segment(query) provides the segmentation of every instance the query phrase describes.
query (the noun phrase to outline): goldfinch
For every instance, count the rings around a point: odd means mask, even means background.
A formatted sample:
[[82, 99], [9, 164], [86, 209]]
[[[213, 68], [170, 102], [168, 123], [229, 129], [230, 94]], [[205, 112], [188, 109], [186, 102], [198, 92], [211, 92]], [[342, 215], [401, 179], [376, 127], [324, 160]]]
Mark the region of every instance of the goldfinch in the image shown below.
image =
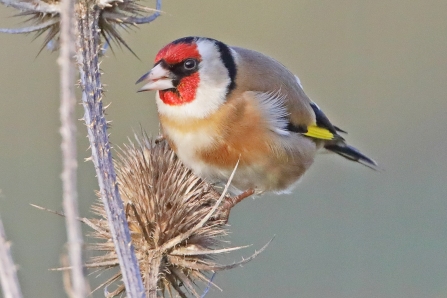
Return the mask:
[[348, 145], [340, 134], [345, 132], [333, 125], [319, 107], [304, 93], [299, 79], [280, 63], [273, 59], [258, 52], [238, 47], [231, 47], [215, 39], [200, 37], [186, 37], [174, 41], [162, 48], [156, 56], [153, 68], [136, 82], [147, 82], [139, 91], [157, 90], [156, 101], [163, 135], [182, 162], [199, 176], [210, 181], [226, 182], [238, 161], [240, 162], [231, 185], [240, 190], [252, 190], [258, 193], [269, 191], [280, 193], [288, 192], [312, 164], [317, 151], [323, 148], [372, 168], [376, 168], [376, 162], [364, 155], [358, 150]]

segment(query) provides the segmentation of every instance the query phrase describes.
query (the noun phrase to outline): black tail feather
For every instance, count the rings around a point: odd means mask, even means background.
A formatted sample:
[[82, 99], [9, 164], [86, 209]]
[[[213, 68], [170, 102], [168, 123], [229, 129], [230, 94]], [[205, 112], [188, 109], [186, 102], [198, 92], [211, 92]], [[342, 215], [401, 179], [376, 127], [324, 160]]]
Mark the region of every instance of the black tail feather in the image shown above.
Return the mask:
[[326, 144], [324, 147], [328, 150], [338, 154], [350, 160], [358, 162], [366, 166], [375, 170], [378, 170], [378, 164], [373, 160], [369, 158], [363, 154], [357, 149], [353, 147], [343, 143], [339, 144]]

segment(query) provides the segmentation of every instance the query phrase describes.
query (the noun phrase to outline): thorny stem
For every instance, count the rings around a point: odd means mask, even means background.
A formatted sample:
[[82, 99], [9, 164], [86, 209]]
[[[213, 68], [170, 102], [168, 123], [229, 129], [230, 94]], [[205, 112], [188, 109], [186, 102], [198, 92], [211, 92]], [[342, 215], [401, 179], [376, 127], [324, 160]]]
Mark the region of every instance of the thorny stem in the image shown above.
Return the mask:
[[75, 5], [75, 0], [62, 0], [61, 7], [60, 38], [61, 42], [60, 55], [58, 61], [60, 68], [61, 103], [60, 110], [61, 127], [60, 131], [62, 138], [63, 172], [61, 176], [63, 184], [63, 204], [66, 222], [66, 226], [68, 238], [68, 246], [69, 258], [72, 269], [71, 281], [71, 286], [67, 291], [71, 293], [70, 297], [77, 298], [82, 298], [87, 296], [87, 284], [84, 276], [82, 255], [83, 243], [81, 226], [79, 221], [77, 185], [77, 161], [76, 138], [76, 122], [75, 113], [76, 99], [74, 87], [75, 75], [75, 68], [73, 58], [75, 54], [75, 19], [74, 15]]
[[0, 217], [0, 281], [2, 286], [3, 294], [5, 298], [21, 298], [22, 296], [16, 273], [16, 268], [12, 259], [10, 251], [10, 244], [6, 241], [6, 236], [1, 219]]
[[150, 267], [149, 278], [147, 279], [148, 283], [146, 286], [146, 294], [148, 298], [157, 298], [157, 288], [159, 277], [159, 271], [162, 260], [162, 256], [157, 254], [153, 255], [150, 263]]
[[96, 171], [101, 195], [106, 211], [122, 273], [127, 295], [132, 298], [144, 297], [144, 290], [139, 268], [132, 244], [121, 198], [118, 189], [107, 132], [107, 125], [104, 115], [102, 100], [102, 86], [100, 80], [99, 61], [98, 54], [100, 49], [98, 19], [101, 11], [84, 0], [79, 2], [79, 9], [77, 17], [78, 24], [77, 57], [81, 79], [82, 93], [82, 101], [85, 111], [84, 118], [88, 131], [92, 154], [92, 158]]

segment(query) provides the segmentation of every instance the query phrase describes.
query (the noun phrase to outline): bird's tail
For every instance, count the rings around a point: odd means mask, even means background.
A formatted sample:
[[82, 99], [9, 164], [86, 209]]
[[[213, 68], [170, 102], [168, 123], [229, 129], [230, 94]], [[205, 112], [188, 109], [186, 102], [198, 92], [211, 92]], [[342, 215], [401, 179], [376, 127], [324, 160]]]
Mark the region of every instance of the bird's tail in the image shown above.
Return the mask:
[[323, 147], [328, 150], [338, 154], [350, 160], [358, 162], [366, 166], [375, 170], [378, 170], [378, 164], [373, 160], [363, 154], [357, 149], [344, 143], [340, 142], [341, 143], [337, 143], [327, 144]]

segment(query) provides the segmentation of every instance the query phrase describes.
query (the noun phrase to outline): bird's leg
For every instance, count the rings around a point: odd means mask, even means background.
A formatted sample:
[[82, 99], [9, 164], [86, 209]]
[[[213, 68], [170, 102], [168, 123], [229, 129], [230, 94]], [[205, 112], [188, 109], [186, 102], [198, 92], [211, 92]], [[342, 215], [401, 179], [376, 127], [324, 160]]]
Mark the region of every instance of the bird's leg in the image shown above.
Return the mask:
[[224, 219], [226, 224], [227, 223], [229, 218], [230, 212], [233, 207], [244, 199], [254, 194], [254, 189], [250, 188], [240, 194], [234, 197], [229, 197], [225, 198], [225, 200], [222, 206], [222, 219]]
[[230, 209], [240, 202], [244, 199], [254, 194], [254, 189], [250, 188], [240, 194], [234, 197], [228, 197], [226, 200], [224, 204], [227, 204], [228, 208]]

